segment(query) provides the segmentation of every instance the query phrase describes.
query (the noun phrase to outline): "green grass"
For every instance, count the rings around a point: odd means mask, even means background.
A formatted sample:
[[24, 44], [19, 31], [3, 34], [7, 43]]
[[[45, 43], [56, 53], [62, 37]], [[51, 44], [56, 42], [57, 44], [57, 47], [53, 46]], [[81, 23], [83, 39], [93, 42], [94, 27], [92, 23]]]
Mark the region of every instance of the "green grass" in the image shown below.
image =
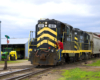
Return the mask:
[[22, 59], [25, 60], [29, 60], [27, 59]]
[[88, 66], [100, 66], [100, 60], [96, 60], [98, 61], [91, 63], [93, 64], [85, 64]]
[[[19, 63], [24, 62], [21, 60], [18, 60], [14, 61], [7, 61], [8, 64]], [[0, 64], [4, 64], [5, 61], [0, 61]]]
[[100, 71], [95, 72], [91, 71], [84, 71], [78, 68], [74, 68], [76, 69], [67, 70], [63, 70], [64, 72], [62, 74], [63, 77], [62, 77], [57, 80], [100, 80]]

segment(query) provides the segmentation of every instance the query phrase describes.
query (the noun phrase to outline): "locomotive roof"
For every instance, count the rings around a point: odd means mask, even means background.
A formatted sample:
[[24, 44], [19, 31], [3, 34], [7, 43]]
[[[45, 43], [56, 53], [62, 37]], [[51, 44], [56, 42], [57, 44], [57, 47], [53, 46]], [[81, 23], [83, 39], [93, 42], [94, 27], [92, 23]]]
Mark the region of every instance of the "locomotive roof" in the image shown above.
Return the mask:
[[64, 23], [60, 21], [53, 19], [45, 19], [41, 20], [42, 19], [38, 20], [38, 22], [43, 21], [56, 21], [56, 22], [64, 24], [64, 25], [72, 27], [72, 26], [66, 23]]
[[45, 19], [42, 19], [38, 20], [38, 22], [43, 21], [56, 21], [56, 22], [64, 24], [67, 28], [68, 26], [72, 29], [84, 32], [85, 31], [83, 31], [78, 28], [74, 28], [70, 25], [66, 23], [64, 23], [58, 20], [52, 19], [47, 19], [49, 18]]

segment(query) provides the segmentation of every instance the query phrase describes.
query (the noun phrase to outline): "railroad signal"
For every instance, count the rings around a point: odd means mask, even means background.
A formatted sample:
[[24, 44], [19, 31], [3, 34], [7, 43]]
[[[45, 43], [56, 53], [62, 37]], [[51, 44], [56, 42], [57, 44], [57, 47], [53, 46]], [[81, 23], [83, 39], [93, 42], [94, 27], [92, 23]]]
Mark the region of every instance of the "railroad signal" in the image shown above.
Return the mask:
[[9, 43], [9, 40], [7, 40], [7, 43]]
[[[5, 60], [4, 58], [5, 63], [4, 68], [5, 71], [7, 68], [7, 56]], [[8, 39], [9, 39], [11, 38], [7, 35], [4, 36], [7, 38], [7, 47], [8, 49], [8, 45], [9, 41]]]
[[9, 39], [11, 38], [7, 35], [4, 36], [8, 39]]

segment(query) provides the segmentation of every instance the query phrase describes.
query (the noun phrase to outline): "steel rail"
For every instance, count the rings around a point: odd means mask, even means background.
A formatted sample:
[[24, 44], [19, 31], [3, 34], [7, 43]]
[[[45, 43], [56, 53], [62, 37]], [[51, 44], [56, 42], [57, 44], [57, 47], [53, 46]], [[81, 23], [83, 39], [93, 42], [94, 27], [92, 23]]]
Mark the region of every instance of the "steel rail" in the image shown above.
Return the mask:
[[46, 71], [52, 69], [52, 66], [51, 68], [47, 68], [43, 70], [39, 70], [35, 72], [34, 71], [29, 73], [18, 76], [12, 77], [13, 78], [2, 79], [5, 80], [20, 80], [30, 76], [35, 75], [39, 73], [45, 72]]
[[0, 77], [2, 77], [8, 75], [15, 73], [16, 73], [29, 70], [33, 68], [25, 68], [25, 69], [14, 71], [1, 74], [0, 73]]

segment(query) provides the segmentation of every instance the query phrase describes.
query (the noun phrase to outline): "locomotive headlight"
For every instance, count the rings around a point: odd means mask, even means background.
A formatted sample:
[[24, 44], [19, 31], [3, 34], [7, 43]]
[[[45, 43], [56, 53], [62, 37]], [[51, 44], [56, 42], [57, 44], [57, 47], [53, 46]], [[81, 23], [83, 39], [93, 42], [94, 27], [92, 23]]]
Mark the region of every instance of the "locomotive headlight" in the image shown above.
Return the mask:
[[54, 52], [53, 48], [51, 51], [52, 52]]
[[36, 49], [33, 50], [36, 51]]
[[47, 22], [44, 23], [47, 24]]
[[47, 27], [47, 25], [44, 26]]

